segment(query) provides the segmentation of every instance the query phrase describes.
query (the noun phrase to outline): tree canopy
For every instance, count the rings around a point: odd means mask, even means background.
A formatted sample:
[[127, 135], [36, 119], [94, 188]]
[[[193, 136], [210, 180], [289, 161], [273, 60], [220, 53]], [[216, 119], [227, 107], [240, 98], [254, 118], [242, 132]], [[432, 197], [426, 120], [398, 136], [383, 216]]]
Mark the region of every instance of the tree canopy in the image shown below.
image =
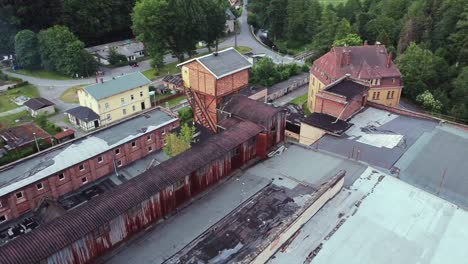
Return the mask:
[[424, 106], [424, 102], [433, 100], [442, 104], [438, 111], [467, 119], [468, 106], [466, 102], [466, 88], [460, 84], [466, 74], [464, 67], [468, 66], [468, 5], [466, 0], [348, 0], [343, 4], [329, 5], [321, 4], [316, 0], [250, 0], [248, 8], [251, 13], [248, 21], [255, 21], [255, 27], [269, 30], [267, 34], [275, 46], [280, 46], [282, 51], [294, 53], [302, 52], [306, 49], [312, 49], [318, 57], [329, 51], [332, 46], [361, 45], [365, 39], [371, 45], [377, 43], [384, 44], [389, 52], [395, 54], [404, 82], [404, 96]]
[[84, 43], [79, 40], [66, 26], [55, 26], [46, 30], [42, 30], [38, 35], [40, 56], [41, 56], [42, 66], [46, 69], [70, 76], [74, 76], [78, 75], [83, 76], [88, 76], [94, 73], [97, 67], [97, 63], [88, 52], [84, 50]]
[[208, 45], [212, 45], [216, 40], [222, 36], [225, 28], [225, 7], [219, 0], [194, 0], [190, 1], [180, 0], [141, 0], [136, 3], [132, 14], [133, 30], [138, 39], [145, 43], [145, 46], [155, 65], [162, 65], [163, 55], [166, 51], [170, 51], [174, 55], [181, 61], [184, 59], [184, 54], [192, 54], [196, 47], [197, 41], [205, 41]]
[[17, 33], [15, 37], [15, 49], [16, 59], [19, 64], [23, 67], [27, 69], [35, 69], [40, 67], [41, 61], [38, 46], [38, 40], [36, 35], [33, 31], [29, 30], [22, 30]]

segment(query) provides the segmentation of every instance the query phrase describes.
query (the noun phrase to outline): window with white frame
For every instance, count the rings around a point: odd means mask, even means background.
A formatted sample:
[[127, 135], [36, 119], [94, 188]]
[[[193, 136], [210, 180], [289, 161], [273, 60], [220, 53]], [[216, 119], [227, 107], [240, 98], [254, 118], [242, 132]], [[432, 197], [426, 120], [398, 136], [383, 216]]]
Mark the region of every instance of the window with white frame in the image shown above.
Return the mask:
[[105, 108], [108, 109], [109, 107], [109, 103], [105, 103]]
[[88, 181], [87, 177], [83, 177], [81, 178], [82, 184], [86, 184]]
[[36, 184], [37, 190], [42, 190], [44, 188], [42, 183], [38, 183]]
[[147, 141], [150, 141], [152, 138], [150, 133], [148, 136], [147, 134]]
[[134, 96], [133, 93], [130, 97], [132, 101], [134, 100]]
[[114, 149], [116, 150], [114, 151], [116, 155], [120, 154], [120, 148], [116, 148], [118, 149]]
[[17, 199], [21, 199], [25, 197], [24, 196], [23, 191], [19, 191], [21, 192], [17, 192], [15, 195]]
[[127, 113], [126, 109], [124, 109], [126, 108], [122, 109], [123, 115], [126, 115]]
[[6, 221], [7, 221], [7, 216], [5, 215], [0, 215], [0, 223], [2, 223]]
[[134, 141], [132, 142], [131, 143], [132, 148], [136, 147], [136, 141]]
[[59, 181], [60, 180], [64, 180], [65, 178], [65, 177], [64, 173], [60, 173], [58, 176]]
[[84, 164], [80, 164], [79, 166], [79, 170], [82, 171], [84, 171]]
[[140, 97], [143, 97], [143, 91], [140, 91]]
[[121, 103], [122, 105], [125, 104], [125, 99], [123, 98], [121, 98]]
[[147, 150], [148, 148], [148, 152], [152, 152], [153, 150], [152, 146], [148, 146]]
[[123, 161], [119, 160], [117, 162], [117, 167], [121, 167], [122, 166], [122, 162]]
[[134, 111], [136, 111], [136, 106], [134, 104], [132, 107], [133, 112]]
[[99, 156], [97, 159], [98, 163], [102, 163], [103, 161], [103, 156]]

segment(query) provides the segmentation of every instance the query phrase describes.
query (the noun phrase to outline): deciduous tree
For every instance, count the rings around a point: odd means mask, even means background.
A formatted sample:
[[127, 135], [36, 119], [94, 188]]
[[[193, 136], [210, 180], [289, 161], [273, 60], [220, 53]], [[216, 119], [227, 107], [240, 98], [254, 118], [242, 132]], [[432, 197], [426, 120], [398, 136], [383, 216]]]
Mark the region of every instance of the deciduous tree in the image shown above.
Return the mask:
[[41, 64], [37, 37], [35, 33], [29, 30], [22, 30], [16, 34], [15, 39], [15, 51], [17, 62], [23, 67], [27, 69], [34, 69], [39, 68]]
[[190, 127], [186, 124], [183, 124], [181, 128], [180, 133], [176, 134], [177, 133], [171, 133], [166, 136], [165, 141], [165, 145], [163, 149], [164, 153], [170, 157], [173, 157], [191, 148], [191, 144], [193, 143], [193, 138], [195, 131], [195, 127]]

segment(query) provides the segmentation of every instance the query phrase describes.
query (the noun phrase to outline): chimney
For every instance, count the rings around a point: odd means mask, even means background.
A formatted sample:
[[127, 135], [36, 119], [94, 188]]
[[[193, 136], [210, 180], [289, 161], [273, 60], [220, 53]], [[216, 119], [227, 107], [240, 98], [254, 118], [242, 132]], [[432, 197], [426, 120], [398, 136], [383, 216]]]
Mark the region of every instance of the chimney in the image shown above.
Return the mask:
[[387, 66], [388, 69], [392, 64], [393, 58], [393, 53], [391, 51], [388, 55]]
[[100, 78], [100, 82], [103, 83], [103, 78]]
[[346, 53], [346, 64], [349, 65], [350, 65], [351, 55], [351, 50], [348, 50]]
[[365, 40], [364, 42], [364, 46], [368, 46], [368, 40]]

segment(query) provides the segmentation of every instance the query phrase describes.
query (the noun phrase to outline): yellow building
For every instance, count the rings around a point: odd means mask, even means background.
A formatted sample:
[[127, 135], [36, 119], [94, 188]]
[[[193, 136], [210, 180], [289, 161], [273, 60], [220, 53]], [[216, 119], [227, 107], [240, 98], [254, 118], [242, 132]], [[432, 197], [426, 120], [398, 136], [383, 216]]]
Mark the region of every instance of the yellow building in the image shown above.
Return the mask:
[[140, 72], [135, 72], [108, 80], [103, 82], [90, 85], [78, 90], [78, 96], [80, 105], [89, 108], [99, 115], [100, 119], [99, 122], [101, 126], [121, 119], [140, 112], [150, 107], [151, 107], [149, 91], [149, 84], [152, 82]]
[[344, 47], [334, 47], [327, 53], [315, 61], [310, 71], [310, 78], [308, 96], [308, 106], [310, 111], [314, 113], [315, 107], [315, 97], [318, 91], [335, 81], [346, 75], [353, 77], [367, 83], [370, 87], [367, 100], [389, 106], [395, 107], [399, 106], [401, 94], [403, 86], [401, 74], [397, 67], [392, 60], [392, 55], [387, 53], [385, 46], [381, 45], [362, 45], [364, 46]]

